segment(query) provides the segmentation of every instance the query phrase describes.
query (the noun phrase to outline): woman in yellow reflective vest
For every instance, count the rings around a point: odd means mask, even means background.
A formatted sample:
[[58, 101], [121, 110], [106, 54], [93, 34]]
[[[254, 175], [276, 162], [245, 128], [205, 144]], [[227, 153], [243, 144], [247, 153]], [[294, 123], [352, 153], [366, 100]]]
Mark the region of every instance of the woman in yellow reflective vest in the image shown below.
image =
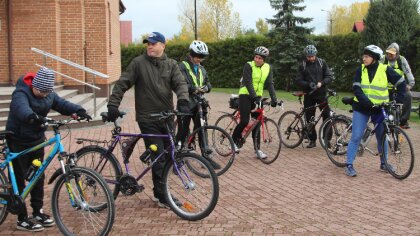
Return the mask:
[[[390, 67], [378, 62], [384, 52], [377, 46], [373, 45], [369, 45], [364, 48], [363, 57], [363, 64], [359, 67], [353, 80], [353, 88], [355, 97], [352, 105], [353, 113], [353, 122], [351, 139], [348, 146], [347, 155], [347, 165], [345, 168], [345, 172], [347, 176], [356, 177], [357, 173], [353, 166], [353, 165], [361, 139], [370, 117], [372, 120], [376, 120], [375, 116], [380, 115], [380, 111], [374, 105], [389, 101], [388, 82], [392, 83], [397, 89], [398, 93], [396, 99], [398, 103], [403, 103], [406, 86], [405, 79]], [[381, 152], [382, 148], [380, 140], [381, 135], [384, 131], [383, 126], [379, 125], [375, 132], [377, 143], [378, 152]], [[387, 171], [386, 167], [381, 158], [380, 170]]]
[[[257, 103], [259, 104], [262, 96], [265, 83], [268, 83], [268, 87], [271, 100], [271, 106], [275, 107], [277, 104], [273, 80], [273, 74], [270, 65], [264, 61], [269, 54], [269, 50], [266, 47], [260, 46], [254, 50], [254, 60], [246, 63], [243, 68], [243, 73], [241, 81], [241, 87], [239, 91], [239, 100], [240, 122], [236, 127], [232, 135], [232, 137], [236, 145], [235, 148], [237, 152], [239, 151], [238, 144], [240, 144], [241, 133], [248, 123], [249, 123], [251, 110], [255, 108]], [[261, 154], [256, 157], [265, 158], [267, 157], [257, 146], [256, 150]], [[252, 137], [254, 138], [256, 134], [256, 129], [253, 130]], [[254, 119], [255, 115], [253, 115]]]

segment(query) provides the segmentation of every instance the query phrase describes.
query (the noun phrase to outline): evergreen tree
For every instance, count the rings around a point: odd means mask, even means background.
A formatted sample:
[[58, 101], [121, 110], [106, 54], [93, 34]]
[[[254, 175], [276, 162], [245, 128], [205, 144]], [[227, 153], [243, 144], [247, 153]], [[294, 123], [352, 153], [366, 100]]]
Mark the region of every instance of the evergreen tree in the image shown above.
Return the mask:
[[303, 24], [310, 22], [312, 18], [299, 17], [294, 15], [294, 12], [298, 11], [302, 11], [307, 7], [298, 5], [300, 3], [304, 2], [304, 0], [270, 0], [270, 3], [273, 8], [278, 11], [273, 17], [273, 19], [266, 19], [269, 24], [273, 25], [273, 29], [267, 34], [275, 41], [274, 46], [269, 50], [273, 61], [271, 64], [274, 70], [275, 82], [276, 88], [286, 89], [288, 91], [291, 89], [292, 82], [296, 75], [298, 67], [298, 62], [302, 57], [303, 48], [309, 43], [307, 36], [311, 33], [313, 29], [304, 27]]
[[419, 5], [419, 0], [375, 0], [377, 1], [372, 1], [367, 15], [365, 21], [365, 29], [362, 35], [361, 47], [371, 44], [374, 44], [384, 49], [392, 42], [397, 42], [401, 48], [407, 48], [410, 38], [414, 35], [416, 28], [420, 22], [420, 17], [418, 13]]

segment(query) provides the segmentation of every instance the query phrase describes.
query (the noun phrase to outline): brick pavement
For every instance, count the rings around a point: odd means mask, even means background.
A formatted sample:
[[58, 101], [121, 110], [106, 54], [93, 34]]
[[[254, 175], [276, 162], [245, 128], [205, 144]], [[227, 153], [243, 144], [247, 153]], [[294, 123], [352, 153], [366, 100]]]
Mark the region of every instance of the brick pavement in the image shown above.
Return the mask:
[[[379, 171], [379, 159], [368, 154], [363, 157], [358, 157], [354, 165], [359, 175], [355, 178], [350, 178], [344, 175], [344, 170], [333, 165], [319, 146], [313, 149], [298, 147], [294, 150], [283, 147], [279, 159], [271, 165], [266, 165], [256, 159], [249, 141], [237, 157], [229, 171], [219, 178], [220, 194], [218, 203], [213, 213], [205, 219], [197, 222], [189, 222], [181, 219], [169, 210], [159, 208], [149, 199], [152, 195], [150, 173], [141, 181], [146, 187], [145, 191], [130, 197], [119, 197], [116, 202], [116, 219], [111, 235], [263, 235], [420, 235], [420, 181], [418, 160], [411, 176], [403, 181], [396, 180], [390, 175]], [[74, 143], [74, 137], [80, 137], [104, 139], [110, 136], [111, 124], [98, 127], [72, 130], [71, 140], [68, 136], [65, 141], [72, 144], [70, 151], [81, 148]], [[129, 112], [123, 123], [123, 130], [127, 132], [138, 132], [138, 127], [134, 121], [134, 103], [132, 90], [125, 97], [121, 107]], [[219, 115], [219, 111], [227, 111], [228, 94], [212, 93], [207, 96], [212, 106], [209, 122], [213, 123]], [[29, 235], [15, 230], [16, 215], [9, 215], [7, 219], [0, 227], [0, 235]], [[414, 125], [408, 132], [415, 146], [415, 152], [419, 153], [419, 145], [415, 145], [419, 138], [419, 126]], [[45, 208], [50, 213], [50, 194], [53, 186], [47, 186]], [[54, 227], [45, 230], [38, 235], [59, 235], [58, 230]], [[297, 109], [299, 104], [292, 102], [286, 102], [286, 109]], [[134, 157], [144, 150], [142, 144], [133, 155]], [[137, 167], [136, 171], [141, 170], [141, 164], [137, 162], [137, 158], [133, 158]], [[269, 115], [277, 119], [281, 113]]]

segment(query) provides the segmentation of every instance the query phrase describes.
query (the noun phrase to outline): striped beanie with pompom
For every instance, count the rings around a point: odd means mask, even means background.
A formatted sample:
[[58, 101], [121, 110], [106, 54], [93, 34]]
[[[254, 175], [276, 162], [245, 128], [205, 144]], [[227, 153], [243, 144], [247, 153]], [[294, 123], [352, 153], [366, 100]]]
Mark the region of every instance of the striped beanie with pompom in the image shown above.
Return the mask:
[[45, 67], [42, 67], [36, 74], [32, 82], [33, 89], [34, 88], [44, 93], [48, 93], [53, 91], [55, 76], [54, 72], [52, 70]]

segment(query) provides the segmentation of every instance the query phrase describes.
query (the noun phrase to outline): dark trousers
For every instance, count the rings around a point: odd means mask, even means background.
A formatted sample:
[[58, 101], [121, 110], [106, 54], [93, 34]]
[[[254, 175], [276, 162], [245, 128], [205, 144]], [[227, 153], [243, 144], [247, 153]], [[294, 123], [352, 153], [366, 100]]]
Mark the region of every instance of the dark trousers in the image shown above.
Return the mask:
[[[233, 141], [237, 144], [238, 144], [240, 139], [241, 139], [241, 134], [243, 130], [248, 124], [250, 119], [250, 115], [254, 118], [256, 119], [258, 117], [258, 113], [254, 112], [251, 115], [251, 110], [255, 109], [255, 104], [250, 96], [251, 95], [245, 95], [241, 94], [243, 95], [239, 95], [239, 103], [240, 121], [239, 123], [234, 130], [232, 136]], [[256, 127], [252, 132], [252, 134], [253, 140], [258, 133], [258, 131], [259, 127]], [[259, 147], [259, 140], [257, 140], [257, 150]]]
[[[170, 152], [165, 156], [161, 157], [158, 162], [155, 163], [152, 168], [152, 178], [154, 187], [153, 188], [154, 196], [160, 200], [164, 202], [164, 198], [163, 191], [164, 191], [163, 176], [164, 168], [166, 164], [170, 159]], [[138, 122], [139, 127], [141, 131], [141, 133], [146, 134], [167, 134], [167, 131], [163, 122], [154, 122], [144, 123]], [[162, 153], [167, 146], [170, 145], [169, 139], [155, 138], [144, 138], [146, 149], [148, 149], [151, 144], [156, 144], [158, 148], [158, 154]], [[153, 156], [152, 158], [153, 162], [156, 156]]]
[[[36, 151], [29, 153], [18, 158], [12, 161], [16, 179], [19, 191], [20, 194], [26, 186], [25, 180], [24, 178], [26, 174], [34, 159], [38, 159], [43, 161], [44, 154], [44, 150], [43, 148]], [[44, 183], [45, 175], [43, 174], [35, 185], [30, 192], [31, 197], [30, 199], [32, 209], [33, 207], [33, 212], [38, 213], [43, 206], [44, 190]], [[38, 142], [29, 144], [23, 143], [16, 141], [8, 140], [7, 144], [11, 152], [19, 152], [43, 142], [42, 140]], [[21, 221], [27, 219], [28, 213], [26, 207], [18, 215], [18, 220]]]
[[[400, 123], [403, 124], [407, 123], [407, 122], [410, 118], [412, 102], [412, 96], [411, 91], [408, 91], [407, 89], [407, 92], [405, 94], [400, 119]], [[396, 95], [396, 91], [392, 90], [389, 90], [389, 96], [391, 101], [393, 100], [394, 96], [395, 93]]]
[[[304, 99], [304, 108], [310, 107], [315, 105], [320, 104], [326, 101], [326, 98], [324, 97], [321, 98], [317, 97], [305, 96]], [[316, 107], [312, 109], [308, 109], [305, 113], [305, 118], [307, 123], [311, 121], [311, 119], [314, 119], [316, 111]], [[330, 109], [327, 103], [325, 103], [325, 105], [319, 106], [320, 111], [321, 110], [325, 107], [325, 111], [324, 109], [322, 116], [324, 122], [329, 116], [330, 118]], [[317, 138], [316, 129], [315, 131], [315, 126], [312, 126], [310, 130], [308, 130], [308, 139], [311, 141], [315, 141]]]
[[[178, 126], [176, 138], [177, 142], [181, 140], [181, 144], [184, 144], [189, 133], [189, 127], [192, 119], [194, 124], [193, 130], [197, 129], [201, 127], [201, 123], [200, 118], [198, 112], [198, 106], [197, 106], [191, 110], [191, 116], [179, 116], [177, 119], [177, 126]], [[202, 136], [201, 138], [202, 134], [200, 132], [199, 134], [199, 141], [201, 145]], [[207, 110], [203, 110], [203, 116], [207, 116]]]

